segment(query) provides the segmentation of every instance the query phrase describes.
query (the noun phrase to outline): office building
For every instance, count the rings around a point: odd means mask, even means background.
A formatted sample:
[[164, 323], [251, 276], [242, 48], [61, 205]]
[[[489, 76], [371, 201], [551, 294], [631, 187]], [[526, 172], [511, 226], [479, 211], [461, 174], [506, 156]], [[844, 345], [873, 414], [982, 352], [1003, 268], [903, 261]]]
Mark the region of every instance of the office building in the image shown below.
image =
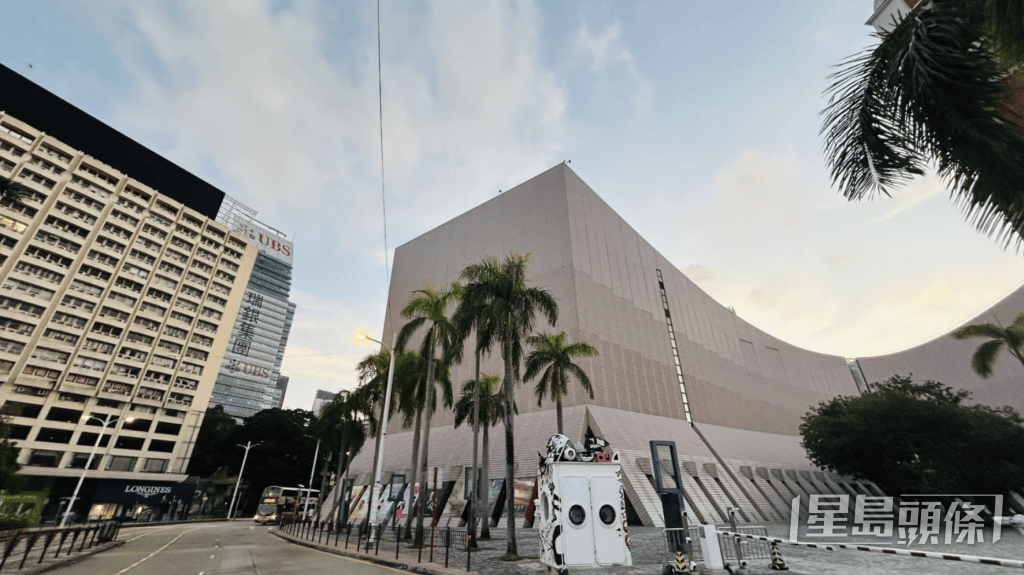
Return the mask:
[[255, 221], [255, 211], [246, 208], [229, 197], [220, 210], [219, 221], [243, 234], [257, 253], [254, 269], [246, 287], [242, 309], [235, 323], [230, 344], [212, 395], [211, 405], [222, 405], [227, 413], [239, 421], [265, 409], [282, 407], [287, 378], [282, 383], [280, 370], [296, 307], [289, 299], [294, 247], [282, 234]]
[[178, 493], [213, 386], [256, 258], [246, 236], [213, 221], [224, 193], [6, 68], [0, 69], [0, 176], [25, 185], [31, 194], [17, 202], [0, 202], [0, 406], [19, 450], [18, 460], [32, 487], [52, 502], [48, 513], [69, 495], [99, 439], [99, 446], [81, 494], [86, 502], [96, 501], [92, 516], [120, 516], [163, 503], [156, 512], [170, 512], [192, 493], [185, 487]]
[[312, 407], [312, 411], [316, 417], [320, 417], [327, 404], [331, 403], [338, 394], [338, 392], [332, 392], [324, 390], [318, 390], [315, 395]]

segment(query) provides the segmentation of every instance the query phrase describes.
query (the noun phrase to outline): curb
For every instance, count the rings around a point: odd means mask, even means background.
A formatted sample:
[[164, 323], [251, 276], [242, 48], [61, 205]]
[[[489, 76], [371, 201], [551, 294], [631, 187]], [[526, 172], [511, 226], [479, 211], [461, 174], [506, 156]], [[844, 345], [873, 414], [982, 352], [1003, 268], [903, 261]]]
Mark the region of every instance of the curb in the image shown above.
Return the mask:
[[[437, 569], [416, 564], [407, 564], [391, 559], [359, 553], [322, 545], [302, 540], [285, 534], [278, 529], [273, 529], [270, 533], [291, 543], [324, 552], [348, 558], [356, 559], [381, 565], [396, 569], [424, 575], [450, 575], [454, 571]], [[474, 570], [467, 573], [479, 573]]]
[[98, 546], [71, 557], [54, 561], [44, 565], [39, 565], [28, 569], [12, 571], [12, 575], [35, 575], [59, 568], [74, 564], [83, 559], [98, 553], [124, 545], [126, 541], [112, 541]]

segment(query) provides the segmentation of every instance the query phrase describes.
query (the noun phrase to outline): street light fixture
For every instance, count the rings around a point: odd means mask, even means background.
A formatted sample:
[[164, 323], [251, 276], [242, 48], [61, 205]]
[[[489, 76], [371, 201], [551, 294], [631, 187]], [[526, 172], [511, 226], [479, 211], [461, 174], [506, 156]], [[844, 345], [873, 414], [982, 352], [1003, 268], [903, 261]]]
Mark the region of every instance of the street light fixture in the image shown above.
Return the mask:
[[[119, 420], [121, 416], [116, 416], [108, 413], [104, 419], [97, 416], [84, 415], [81, 421], [86, 422], [93, 420], [99, 422], [102, 426], [92, 450], [87, 460], [67, 508], [62, 518], [60, 525], [61, 528], [65, 527], [74, 504], [78, 496], [81, 487], [88, 472], [94, 457], [99, 447], [108, 425]], [[124, 419], [125, 422], [130, 423], [135, 420], [134, 416], [129, 416]]]
[[235, 489], [233, 494], [228, 516], [229, 520], [234, 519], [236, 509], [235, 506], [240, 485], [247, 459], [248, 453], [251, 448], [262, 444], [262, 442], [254, 444], [249, 440], [246, 445], [237, 444], [239, 447], [245, 448], [245, 453], [238, 477], [236, 483]]
[[[303, 521], [308, 517], [308, 512], [309, 500], [311, 497], [312, 488], [315, 471], [321, 440], [317, 438], [317, 443], [310, 474], [309, 485], [303, 508]], [[319, 493], [318, 498], [323, 495]]]
[[381, 482], [382, 464], [385, 451], [385, 444], [394, 372], [396, 357], [395, 348], [397, 344], [398, 332], [394, 332], [392, 345], [389, 347], [381, 341], [372, 338], [364, 331], [358, 331], [354, 334], [354, 338], [357, 343], [374, 342], [389, 350], [390, 354], [390, 362], [384, 400], [382, 423], [379, 430], [379, 446], [378, 457], [374, 464], [374, 482], [371, 487], [368, 501], [367, 518], [368, 522], [372, 522], [372, 514], [376, 491]]

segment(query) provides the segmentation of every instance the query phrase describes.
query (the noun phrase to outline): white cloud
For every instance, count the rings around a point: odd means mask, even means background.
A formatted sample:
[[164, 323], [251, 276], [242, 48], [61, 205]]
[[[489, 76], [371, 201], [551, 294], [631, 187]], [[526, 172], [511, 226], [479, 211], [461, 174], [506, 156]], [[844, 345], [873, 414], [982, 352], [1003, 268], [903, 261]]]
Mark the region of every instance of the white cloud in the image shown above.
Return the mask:
[[934, 176], [919, 178], [906, 185], [903, 189], [893, 193], [892, 198], [883, 198], [884, 202], [893, 205], [887, 212], [872, 220], [870, 224], [876, 224], [890, 219], [911, 210], [930, 199], [947, 192], [947, 188], [940, 179]]
[[616, 18], [604, 30], [592, 32], [587, 22], [582, 22], [575, 38], [575, 48], [590, 58], [590, 69], [596, 73], [621, 67], [627, 72], [634, 87], [632, 101], [635, 111], [649, 112], [653, 103], [654, 95], [654, 85], [639, 69], [630, 50], [621, 36], [621, 25]]

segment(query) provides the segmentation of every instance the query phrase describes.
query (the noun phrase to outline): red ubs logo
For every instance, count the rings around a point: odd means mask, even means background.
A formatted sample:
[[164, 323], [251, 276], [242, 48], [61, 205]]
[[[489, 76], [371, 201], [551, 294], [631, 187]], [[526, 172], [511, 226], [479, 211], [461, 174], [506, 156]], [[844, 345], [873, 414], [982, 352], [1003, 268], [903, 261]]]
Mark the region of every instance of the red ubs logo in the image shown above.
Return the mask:
[[264, 235], [262, 232], [257, 232], [254, 230], [249, 230], [249, 238], [257, 242], [261, 245], [283, 254], [284, 256], [291, 257], [291, 248], [272, 237]]

